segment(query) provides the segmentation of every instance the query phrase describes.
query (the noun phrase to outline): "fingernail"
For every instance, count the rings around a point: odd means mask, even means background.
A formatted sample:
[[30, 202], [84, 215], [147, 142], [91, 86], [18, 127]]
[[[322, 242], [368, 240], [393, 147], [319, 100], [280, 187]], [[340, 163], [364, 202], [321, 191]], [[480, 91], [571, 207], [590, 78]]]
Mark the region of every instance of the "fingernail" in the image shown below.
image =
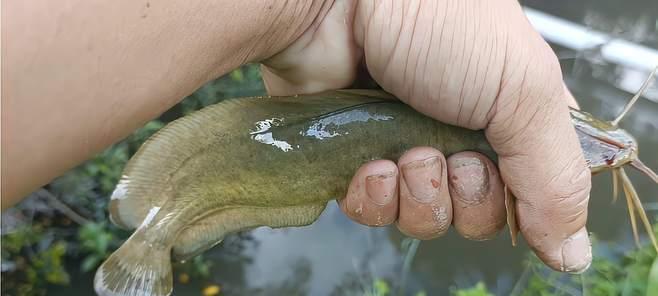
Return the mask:
[[468, 158], [459, 158], [449, 162], [450, 179], [449, 179], [452, 191], [450, 196], [455, 196], [467, 204], [480, 204], [485, 198], [489, 190], [489, 174], [482, 160], [476, 157], [470, 157]]
[[371, 175], [366, 177], [366, 192], [369, 198], [376, 204], [380, 205], [384, 205], [390, 202], [396, 192], [397, 186], [397, 180], [395, 172], [391, 171], [383, 174]]
[[423, 160], [419, 160], [408, 163], [402, 166], [402, 170], [406, 185], [415, 200], [425, 203], [433, 200], [438, 196], [441, 183], [442, 164], [438, 157], [432, 157]]
[[585, 227], [584, 227], [563, 242], [562, 249], [562, 264], [561, 269], [563, 272], [567, 272], [577, 274], [584, 272], [590, 266], [592, 258], [591, 250], [591, 246], [587, 231]]

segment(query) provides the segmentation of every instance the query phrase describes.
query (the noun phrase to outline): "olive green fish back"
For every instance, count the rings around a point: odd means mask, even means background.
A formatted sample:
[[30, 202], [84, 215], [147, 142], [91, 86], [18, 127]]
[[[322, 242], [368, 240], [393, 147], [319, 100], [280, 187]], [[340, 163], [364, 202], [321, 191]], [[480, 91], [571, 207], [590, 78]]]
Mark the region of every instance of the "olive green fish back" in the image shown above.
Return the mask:
[[380, 91], [356, 90], [352, 91], [335, 91], [297, 97], [258, 97], [231, 99], [205, 108], [190, 115], [172, 122], [145, 142], [139, 150], [131, 159], [124, 170], [122, 177], [112, 195], [110, 205], [110, 218], [116, 225], [125, 229], [134, 229], [138, 227], [152, 208], [164, 204], [172, 195], [171, 181], [176, 171], [191, 157], [211, 145], [221, 137], [233, 137], [237, 131], [249, 130], [250, 119], [258, 118], [257, 113], [280, 113], [286, 116], [288, 121], [304, 120], [356, 104], [392, 99], [394, 98]]

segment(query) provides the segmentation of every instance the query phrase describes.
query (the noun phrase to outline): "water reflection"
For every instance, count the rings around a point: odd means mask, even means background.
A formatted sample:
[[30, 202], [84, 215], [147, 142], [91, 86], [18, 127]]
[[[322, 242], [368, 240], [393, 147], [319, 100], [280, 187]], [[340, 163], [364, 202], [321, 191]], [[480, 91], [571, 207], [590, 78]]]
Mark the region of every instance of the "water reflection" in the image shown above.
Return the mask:
[[[372, 114], [365, 110], [356, 109], [342, 112], [337, 111], [334, 115], [328, 116], [315, 120], [303, 135], [313, 137], [320, 140], [341, 135], [339, 131], [340, 127], [347, 124], [357, 122], [367, 122], [371, 120], [376, 121], [390, 120], [394, 117], [380, 114]], [[349, 132], [345, 131], [346, 135]]]
[[285, 141], [274, 138], [272, 133], [271, 128], [283, 124], [284, 119], [280, 118], [272, 118], [270, 119], [266, 119], [255, 123], [255, 129], [250, 132], [252, 139], [256, 141], [267, 145], [271, 145], [280, 149], [285, 152], [293, 150], [293, 148], [291, 144]]
[[294, 278], [294, 268], [290, 268], [291, 262], [308, 261], [311, 267], [308, 279], [309, 295], [326, 295], [330, 293], [345, 281], [345, 276], [349, 274], [360, 274], [366, 270], [373, 276], [381, 277], [392, 276], [399, 264], [399, 255], [396, 249], [396, 245], [390, 241], [388, 229], [382, 228], [369, 228], [353, 223], [341, 213], [336, 204], [332, 202], [325, 211], [317, 222], [310, 226], [306, 227], [276, 230], [261, 228], [252, 232], [253, 238], [264, 243], [244, 251], [253, 259], [246, 269], [246, 277], [251, 279], [249, 284], [255, 287], [268, 287], [289, 278]]

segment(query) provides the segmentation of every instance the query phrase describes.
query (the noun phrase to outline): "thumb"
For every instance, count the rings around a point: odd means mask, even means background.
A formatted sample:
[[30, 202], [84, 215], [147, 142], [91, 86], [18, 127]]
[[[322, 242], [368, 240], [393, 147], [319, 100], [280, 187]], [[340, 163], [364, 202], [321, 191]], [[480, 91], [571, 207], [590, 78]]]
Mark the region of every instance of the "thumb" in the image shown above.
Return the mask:
[[336, 0], [326, 14], [320, 17], [292, 44], [287, 48], [262, 62], [261, 71], [266, 88], [270, 95], [285, 95], [311, 93], [334, 89], [343, 88], [350, 85], [356, 77], [357, 67], [362, 55], [352, 36], [352, 19], [354, 7], [354, 0]]
[[573, 99], [563, 84], [559, 66], [553, 53], [546, 44], [546, 49], [536, 51], [532, 54], [524, 54], [528, 66], [512, 73], [503, 73], [503, 83], [497, 100], [490, 113], [491, 119], [486, 130], [486, 136], [499, 156], [499, 167], [503, 179], [517, 199], [517, 217], [522, 235], [540, 259], [552, 268], [559, 271], [577, 273], [584, 271], [590, 265], [591, 259], [590, 241], [585, 227], [587, 216], [587, 205], [589, 197], [591, 173], [586, 163], [574, 128], [570, 120], [568, 105], [573, 103]]

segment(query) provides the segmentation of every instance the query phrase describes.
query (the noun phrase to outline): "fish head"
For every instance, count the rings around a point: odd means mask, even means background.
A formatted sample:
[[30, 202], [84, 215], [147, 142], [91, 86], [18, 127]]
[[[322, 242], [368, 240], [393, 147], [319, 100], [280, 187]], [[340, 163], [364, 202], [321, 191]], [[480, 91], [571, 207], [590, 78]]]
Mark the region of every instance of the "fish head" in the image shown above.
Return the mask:
[[624, 166], [638, 159], [638, 144], [635, 138], [625, 130], [606, 121], [600, 120], [588, 113], [579, 110], [571, 109], [571, 117], [579, 139], [586, 161], [590, 168], [593, 174], [599, 172]]

